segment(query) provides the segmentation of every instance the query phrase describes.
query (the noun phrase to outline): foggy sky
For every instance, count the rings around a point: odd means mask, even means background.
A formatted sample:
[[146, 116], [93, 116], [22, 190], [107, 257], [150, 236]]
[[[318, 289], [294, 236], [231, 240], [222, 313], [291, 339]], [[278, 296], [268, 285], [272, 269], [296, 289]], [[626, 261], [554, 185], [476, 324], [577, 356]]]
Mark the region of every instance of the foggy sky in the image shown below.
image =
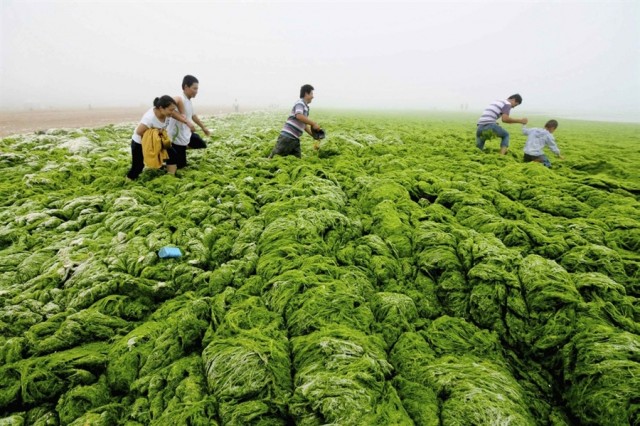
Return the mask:
[[489, 102], [520, 92], [525, 102], [511, 114], [517, 117], [532, 113], [640, 121], [640, 1], [472, 1], [370, 2], [181, 1], [0, 0], [0, 109], [120, 106], [150, 106], [155, 96], [180, 94], [182, 76], [193, 73], [201, 82], [195, 105], [231, 106], [236, 98], [241, 106], [290, 108], [302, 84], [310, 83], [316, 88], [312, 108], [371, 108], [459, 110], [466, 105], [469, 112], [480, 112]]

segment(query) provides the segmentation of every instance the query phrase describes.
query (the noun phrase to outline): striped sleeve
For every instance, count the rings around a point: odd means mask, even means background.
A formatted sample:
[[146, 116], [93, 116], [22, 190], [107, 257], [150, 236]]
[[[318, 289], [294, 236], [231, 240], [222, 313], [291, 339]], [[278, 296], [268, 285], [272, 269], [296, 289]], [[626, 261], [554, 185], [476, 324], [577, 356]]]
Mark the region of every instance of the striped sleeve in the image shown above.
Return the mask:
[[477, 123], [478, 125], [485, 124], [490, 124], [495, 122], [503, 114], [509, 114], [511, 109], [511, 104], [507, 101], [495, 101], [488, 106], [484, 111], [479, 119]]
[[305, 103], [301, 100], [295, 103], [291, 111], [291, 113], [284, 125], [282, 132], [286, 133], [298, 139], [302, 136], [305, 128], [305, 124], [297, 119], [296, 116], [297, 114], [301, 114], [308, 118], [309, 110]]
[[303, 102], [297, 102], [294, 106], [292, 112], [292, 114], [294, 117], [298, 114], [302, 114], [304, 115], [305, 110], [305, 106]]

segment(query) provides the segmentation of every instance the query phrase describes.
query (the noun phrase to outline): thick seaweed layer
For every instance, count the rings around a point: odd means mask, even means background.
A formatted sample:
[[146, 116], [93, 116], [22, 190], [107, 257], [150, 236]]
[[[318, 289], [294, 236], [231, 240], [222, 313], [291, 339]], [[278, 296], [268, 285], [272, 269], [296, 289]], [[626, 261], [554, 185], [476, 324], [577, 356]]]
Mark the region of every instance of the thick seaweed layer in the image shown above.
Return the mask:
[[[131, 126], [110, 126], [99, 129], [61, 129], [0, 140], [0, 423], [14, 425], [32, 424], [353, 425], [615, 425], [640, 423], [640, 158], [638, 125], [565, 122], [556, 135], [567, 161], [555, 161], [553, 170], [521, 161], [522, 137], [512, 125], [512, 152], [501, 158], [494, 139], [483, 153], [475, 149], [473, 119], [455, 116], [353, 115], [317, 112], [329, 135], [317, 148], [303, 138], [303, 158], [266, 158], [278, 135], [282, 114], [258, 113], [205, 119], [216, 135], [206, 150], [188, 152], [191, 166], [177, 179], [149, 170], [136, 182], [126, 182]], [[185, 255], [179, 259], [159, 259], [156, 252], [165, 245], [179, 246]]]

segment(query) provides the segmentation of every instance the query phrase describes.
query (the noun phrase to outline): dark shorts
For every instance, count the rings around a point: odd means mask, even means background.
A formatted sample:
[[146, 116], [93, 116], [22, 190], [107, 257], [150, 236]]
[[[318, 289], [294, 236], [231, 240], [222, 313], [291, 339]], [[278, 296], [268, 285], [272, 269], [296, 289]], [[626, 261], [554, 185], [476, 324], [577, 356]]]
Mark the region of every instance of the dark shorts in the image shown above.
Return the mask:
[[544, 155], [540, 156], [533, 156], [525, 153], [524, 156], [524, 162], [538, 162], [542, 163], [544, 160]]
[[537, 162], [541, 163], [546, 167], [551, 168], [551, 163], [547, 156], [546, 155], [534, 156], [525, 153], [524, 156], [524, 162]]
[[189, 144], [187, 146], [179, 145], [172, 145], [176, 153], [176, 164], [179, 169], [183, 168], [187, 166], [187, 155], [186, 153], [187, 149], [203, 149], [207, 147], [206, 142], [196, 133], [192, 133]]
[[187, 163], [186, 153], [187, 149], [188, 146], [177, 145], [173, 145], [173, 147], [176, 153], [176, 164], [178, 169], [180, 169], [186, 167]]
[[192, 133], [188, 146], [191, 149], [203, 149], [207, 147], [206, 142], [196, 133]]
[[275, 146], [272, 151], [269, 157], [272, 157], [276, 155], [283, 155], [281, 156], [293, 155], [300, 158], [301, 156], [300, 140], [290, 135], [282, 132], [279, 136]]
[[[132, 164], [130, 169], [127, 174], [127, 177], [134, 180], [141, 174], [144, 168], [144, 161], [142, 145], [132, 140], [131, 142]], [[173, 146], [167, 149], [169, 157], [165, 162], [168, 165], [173, 165], [177, 164], [177, 155], [176, 151]]]

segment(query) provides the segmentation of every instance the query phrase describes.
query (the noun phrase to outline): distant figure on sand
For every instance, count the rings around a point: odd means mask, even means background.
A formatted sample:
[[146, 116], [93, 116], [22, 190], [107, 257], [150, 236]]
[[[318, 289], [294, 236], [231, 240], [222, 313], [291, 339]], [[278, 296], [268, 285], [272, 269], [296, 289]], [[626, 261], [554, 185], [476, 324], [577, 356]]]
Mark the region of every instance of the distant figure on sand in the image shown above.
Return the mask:
[[522, 98], [519, 94], [515, 94], [504, 100], [497, 100], [489, 105], [482, 114], [477, 123], [476, 136], [476, 145], [480, 150], [484, 150], [485, 141], [495, 135], [501, 138], [500, 150], [500, 154], [506, 155], [509, 145], [509, 133], [504, 129], [498, 125], [496, 121], [501, 118], [503, 123], [520, 123], [525, 125], [529, 122], [527, 118], [517, 119], [510, 117], [510, 111], [514, 108], [522, 103]]
[[285, 156], [290, 155], [294, 155], [299, 158], [301, 157], [300, 138], [305, 131], [313, 137], [312, 130], [320, 130], [319, 124], [309, 119], [309, 105], [314, 97], [313, 93], [314, 89], [310, 84], [304, 84], [300, 90], [300, 98], [294, 105], [288, 118], [285, 123], [274, 148], [269, 156], [270, 159], [275, 155], [280, 155]]
[[544, 153], [544, 147], [548, 146], [552, 152], [554, 152], [559, 159], [564, 160], [556, 143], [553, 135], [552, 135], [558, 126], [558, 122], [555, 120], [549, 120], [545, 125], [543, 129], [539, 128], [533, 128], [529, 129], [523, 124], [522, 133], [528, 136], [524, 149], [524, 162], [538, 162], [543, 164], [547, 167], [551, 168], [551, 163]]
[[[131, 142], [132, 162], [131, 167], [126, 176], [133, 181], [140, 175], [144, 168], [144, 160], [142, 144], [142, 139], [145, 132], [150, 129], [166, 129], [169, 119], [176, 110], [177, 106], [175, 101], [170, 95], [165, 95], [154, 99], [152, 108], [145, 112], [133, 133]], [[175, 175], [176, 171], [176, 151], [172, 148], [167, 149], [169, 157], [166, 161], [166, 171], [170, 174]]]
[[183, 168], [187, 166], [187, 159], [186, 152], [187, 148], [196, 149], [201, 149], [206, 148], [206, 143], [195, 131], [194, 123], [198, 124], [206, 136], [210, 135], [209, 131], [200, 120], [193, 110], [192, 99], [197, 95], [199, 87], [199, 82], [197, 78], [191, 75], [187, 75], [183, 78], [182, 85], [183, 93], [174, 98], [177, 106], [177, 110], [170, 119], [167, 131], [177, 154], [177, 168]]
[[234, 110], [237, 114], [239, 111], [239, 104], [237, 98], [236, 98], [233, 105]]

